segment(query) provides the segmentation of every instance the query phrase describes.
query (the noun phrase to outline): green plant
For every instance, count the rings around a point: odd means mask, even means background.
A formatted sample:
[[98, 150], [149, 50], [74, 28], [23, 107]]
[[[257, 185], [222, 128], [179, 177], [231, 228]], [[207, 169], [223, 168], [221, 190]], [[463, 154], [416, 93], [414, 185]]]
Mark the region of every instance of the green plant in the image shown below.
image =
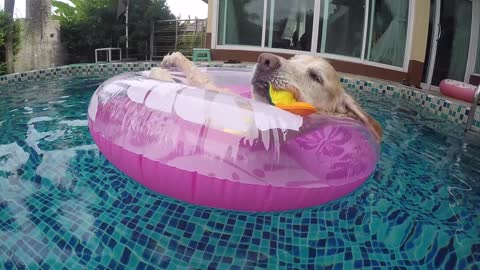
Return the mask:
[[[52, 4], [56, 9], [53, 16], [60, 21], [61, 27], [62, 43], [65, 44], [69, 54], [76, 56], [87, 56], [90, 61], [94, 58], [94, 49], [102, 47], [115, 47], [124, 45], [125, 25], [125, 19], [123, 16], [117, 17], [117, 8], [118, 0], [71, 0], [71, 5], [57, 0], [53, 0]], [[151, 22], [154, 20], [174, 18], [164, 0], [137, 0], [130, 1], [129, 16], [129, 40], [148, 40]]]
[[7, 73], [7, 66], [5, 62], [0, 62], [0, 75], [6, 75]]
[[185, 33], [178, 36], [177, 50], [181, 52], [185, 55], [187, 56], [191, 56], [193, 52], [193, 48], [200, 47], [204, 46], [203, 45], [203, 41], [205, 40], [205, 34], [202, 32], [197, 33], [192, 32], [186, 33]]
[[13, 32], [13, 42], [14, 54], [17, 54], [20, 48], [20, 44], [21, 24], [19, 20], [15, 21], [2, 11], [0, 11], [0, 75], [3, 75], [7, 73], [6, 63], [5, 62], [4, 55], [6, 39], [8, 32], [11, 31]]
[[2, 11], [0, 11], [0, 46], [4, 46], [6, 41], [6, 37], [9, 30], [14, 32], [14, 42], [17, 46], [18, 47], [20, 39], [21, 25], [20, 21], [15, 21], [13, 20]]

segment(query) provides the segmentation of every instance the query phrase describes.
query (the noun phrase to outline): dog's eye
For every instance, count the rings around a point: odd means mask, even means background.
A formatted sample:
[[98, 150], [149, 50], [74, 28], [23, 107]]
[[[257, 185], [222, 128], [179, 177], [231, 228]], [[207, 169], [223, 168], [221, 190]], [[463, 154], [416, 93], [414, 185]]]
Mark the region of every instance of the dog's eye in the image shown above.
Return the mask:
[[322, 83], [322, 81], [321, 77], [316, 74], [315, 72], [311, 71], [310, 70], [309, 74], [311, 78], [312, 79], [317, 82]]

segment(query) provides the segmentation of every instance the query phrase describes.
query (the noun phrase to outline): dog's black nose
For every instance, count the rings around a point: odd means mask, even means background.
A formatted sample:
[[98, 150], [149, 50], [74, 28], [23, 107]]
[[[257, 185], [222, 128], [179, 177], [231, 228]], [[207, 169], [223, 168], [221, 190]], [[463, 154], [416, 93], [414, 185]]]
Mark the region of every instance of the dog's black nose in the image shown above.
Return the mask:
[[281, 65], [281, 63], [280, 58], [270, 53], [263, 53], [261, 54], [260, 54], [257, 63], [258, 61], [258, 66], [263, 70], [274, 70], [278, 69]]

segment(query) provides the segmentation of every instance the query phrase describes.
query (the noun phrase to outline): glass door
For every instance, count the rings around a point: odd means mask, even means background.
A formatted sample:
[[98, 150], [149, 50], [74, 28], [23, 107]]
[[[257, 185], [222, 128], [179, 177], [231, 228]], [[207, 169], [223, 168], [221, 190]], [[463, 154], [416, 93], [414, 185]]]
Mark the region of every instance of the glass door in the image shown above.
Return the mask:
[[425, 81], [427, 90], [432, 86], [438, 86], [442, 79], [452, 79], [461, 81], [465, 81], [470, 45], [470, 41], [472, 21], [472, 0], [435, 0], [431, 7], [434, 12], [434, 18], [431, 18], [431, 24], [434, 28], [431, 32], [430, 51], [428, 55], [428, 71]]
[[467, 66], [467, 74], [466, 80], [470, 80], [471, 75], [480, 76], [480, 0], [473, 0], [473, 13], [471, 37], [471, 43], [469, 55], [469, 62]]

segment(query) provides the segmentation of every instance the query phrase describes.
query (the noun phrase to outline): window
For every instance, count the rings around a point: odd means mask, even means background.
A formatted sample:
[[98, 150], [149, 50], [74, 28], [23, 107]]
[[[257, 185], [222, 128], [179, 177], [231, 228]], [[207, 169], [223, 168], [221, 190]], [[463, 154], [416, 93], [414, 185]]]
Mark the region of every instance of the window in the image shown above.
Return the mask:
[[408, 23], [409, 1], [407, 0], [377, 0], [371, 2], [369, 24], [368, 38], [367, 55], [366, 59], [375, 62], [401, 67], [403, 66], [405, 53], [407, 34]]
[[365, 9], [366, 0], [324, 0], [325, 5], [322, 16], [323, 22], [320, 23], [319, 33], [318, 52], [327, 53], [361, 58], [364, 31]]
[[[400, 68], [404, 66], [409, 24], [410, 0], [217, 0], [218, 6], [217, 45], [230, 45], [253, 46], [259, 48], [270, 48], [303, 51], [326, 54], [330, 57], [335, 59], [335, 55], [356, 58], [363, 63], [373, 62]], [[480, 58], [475, 71], [480, 72]], [[318, 25], [314, 24], [318, 18]]]
[[314, 6], [314, 0], [300, 0], [296, 1], [286, 0], [268, 0], [266, 33], [265, 46], [272, 48], [279, 48], [296, 50], [309, 51], [311, 50], [311, 41], [313, 24]]
[[241, 45], [260, 46], [262, 38], [263, 12], [264, 4], [264, 0], [219, 0], [218, 40], [218, 45]]

